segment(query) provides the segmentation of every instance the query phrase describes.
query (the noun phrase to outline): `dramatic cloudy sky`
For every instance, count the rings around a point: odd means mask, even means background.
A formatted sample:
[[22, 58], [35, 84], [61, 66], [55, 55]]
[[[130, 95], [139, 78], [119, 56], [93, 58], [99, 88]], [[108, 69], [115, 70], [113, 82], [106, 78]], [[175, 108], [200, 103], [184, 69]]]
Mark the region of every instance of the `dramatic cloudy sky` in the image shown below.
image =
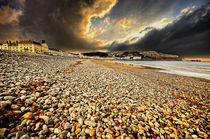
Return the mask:
[[27, 39], [39, 41], [43, 39], [53, 48], [66, 49], [77, 51], [104, 51], [127, 50], [154, 50], [167, 53], [176, 54], [183, 56], [210, 56], [210, 25], [210, 5], [209, 0], [0, 0], [0, 41], [9, 40]]

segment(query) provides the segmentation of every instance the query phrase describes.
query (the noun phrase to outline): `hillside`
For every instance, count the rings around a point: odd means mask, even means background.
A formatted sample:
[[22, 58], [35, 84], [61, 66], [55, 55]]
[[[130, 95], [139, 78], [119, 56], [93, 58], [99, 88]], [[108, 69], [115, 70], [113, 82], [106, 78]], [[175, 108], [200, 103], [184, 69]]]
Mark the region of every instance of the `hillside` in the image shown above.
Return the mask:
[[142, 51], [144, 52], [138, 51], [114, 51], [116, 52], [111, 52], [110, 51], [109, 56], [114, 57], [123, 58], [127, 58], [128, 60], [129, 56], [132, 60], [134, 58], [135, 60], [135, 57], [141, 57], [141, 60], [181, 60], [181, 58], [179, 56], [175, 55], [166, 54], [162, 53], [159, 53], [155, 51]]

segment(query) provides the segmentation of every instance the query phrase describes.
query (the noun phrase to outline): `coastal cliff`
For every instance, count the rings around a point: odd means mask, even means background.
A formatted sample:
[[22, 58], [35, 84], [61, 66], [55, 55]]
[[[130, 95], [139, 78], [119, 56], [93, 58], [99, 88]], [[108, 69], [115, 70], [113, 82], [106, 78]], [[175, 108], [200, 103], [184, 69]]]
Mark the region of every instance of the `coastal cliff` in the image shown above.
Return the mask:
[[106, 52], [108, 53], [102, 52], [95, 52], [87, 53], [83, 53], [84, 56], [89, 56], [96, 57], [94, 56], [101, 57], [110, 57], [118, 59], [129, 60], [181, 60], [181, 58], [177, 55], [173, 55], [169, 54], [159, 53], [155, 51], [116, 51], [112, 52]]

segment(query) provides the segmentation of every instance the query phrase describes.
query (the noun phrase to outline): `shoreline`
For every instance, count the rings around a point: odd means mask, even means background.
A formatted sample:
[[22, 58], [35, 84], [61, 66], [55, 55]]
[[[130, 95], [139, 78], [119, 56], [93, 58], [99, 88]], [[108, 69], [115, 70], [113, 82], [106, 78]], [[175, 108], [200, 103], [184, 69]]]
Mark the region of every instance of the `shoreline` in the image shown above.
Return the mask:
[[[120, 60], [119, 62], [113, 61], [115, 63], [120, 64], [126, 66], [136, 67], [148, 69], [152, 69], [156, 71], [156, 72], [160, 72], [170, 74], [183, 76], [188, 77], [203, 79], [209, 81], [210, 81], [210, 77], [208, 78], [205, 77], [205, 75], [210, 75], [210, 72], [200, 71], [192, 70], [188, 69], [174, 68], [168, 68], [170, 69], [165, 68], [161, 68], [149, 66], [146, 66], [134, 64], [123, 63], [123, 61], [121, 62]], [[200, 73], [200, 76], [203, 75], [203, 77], [199, 77], [199, 75]], [[198, 76], [195, 76], [196, 75]]]

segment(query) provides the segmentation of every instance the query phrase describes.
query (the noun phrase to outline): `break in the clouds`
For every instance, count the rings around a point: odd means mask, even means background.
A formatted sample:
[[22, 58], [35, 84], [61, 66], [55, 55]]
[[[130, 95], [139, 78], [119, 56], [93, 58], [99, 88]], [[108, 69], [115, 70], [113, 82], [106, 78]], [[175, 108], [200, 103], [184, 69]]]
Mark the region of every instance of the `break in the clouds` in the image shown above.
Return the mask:
[[[76, 51], [86, 51], [103, 50], [107, 51], [114, 50], [155, 50], [177, 54], [186, 55], [199, 55], [206, 54], [207, 44], [209, 39], [207, 38], [209, 27], [204, 28], [198, 26], [203, 26], [209, 20], [209, 16], [204, 14], [208, 11], [208, 6], [200, 7], [207, 4], [208, 0], [140, 0], [58, 0], [0, 0], [0, 40], [14, 39], [29, 39], [39, 41], [43, 39], [47, 41], [50, 47], [63, 49], [63, 48]], [[207, 21], [203, 22], [204, 16]], [[196, 23], [188, 21], [193, 21], [196, 19]], [[188, 51], [185, 49], [191, 49]]]

